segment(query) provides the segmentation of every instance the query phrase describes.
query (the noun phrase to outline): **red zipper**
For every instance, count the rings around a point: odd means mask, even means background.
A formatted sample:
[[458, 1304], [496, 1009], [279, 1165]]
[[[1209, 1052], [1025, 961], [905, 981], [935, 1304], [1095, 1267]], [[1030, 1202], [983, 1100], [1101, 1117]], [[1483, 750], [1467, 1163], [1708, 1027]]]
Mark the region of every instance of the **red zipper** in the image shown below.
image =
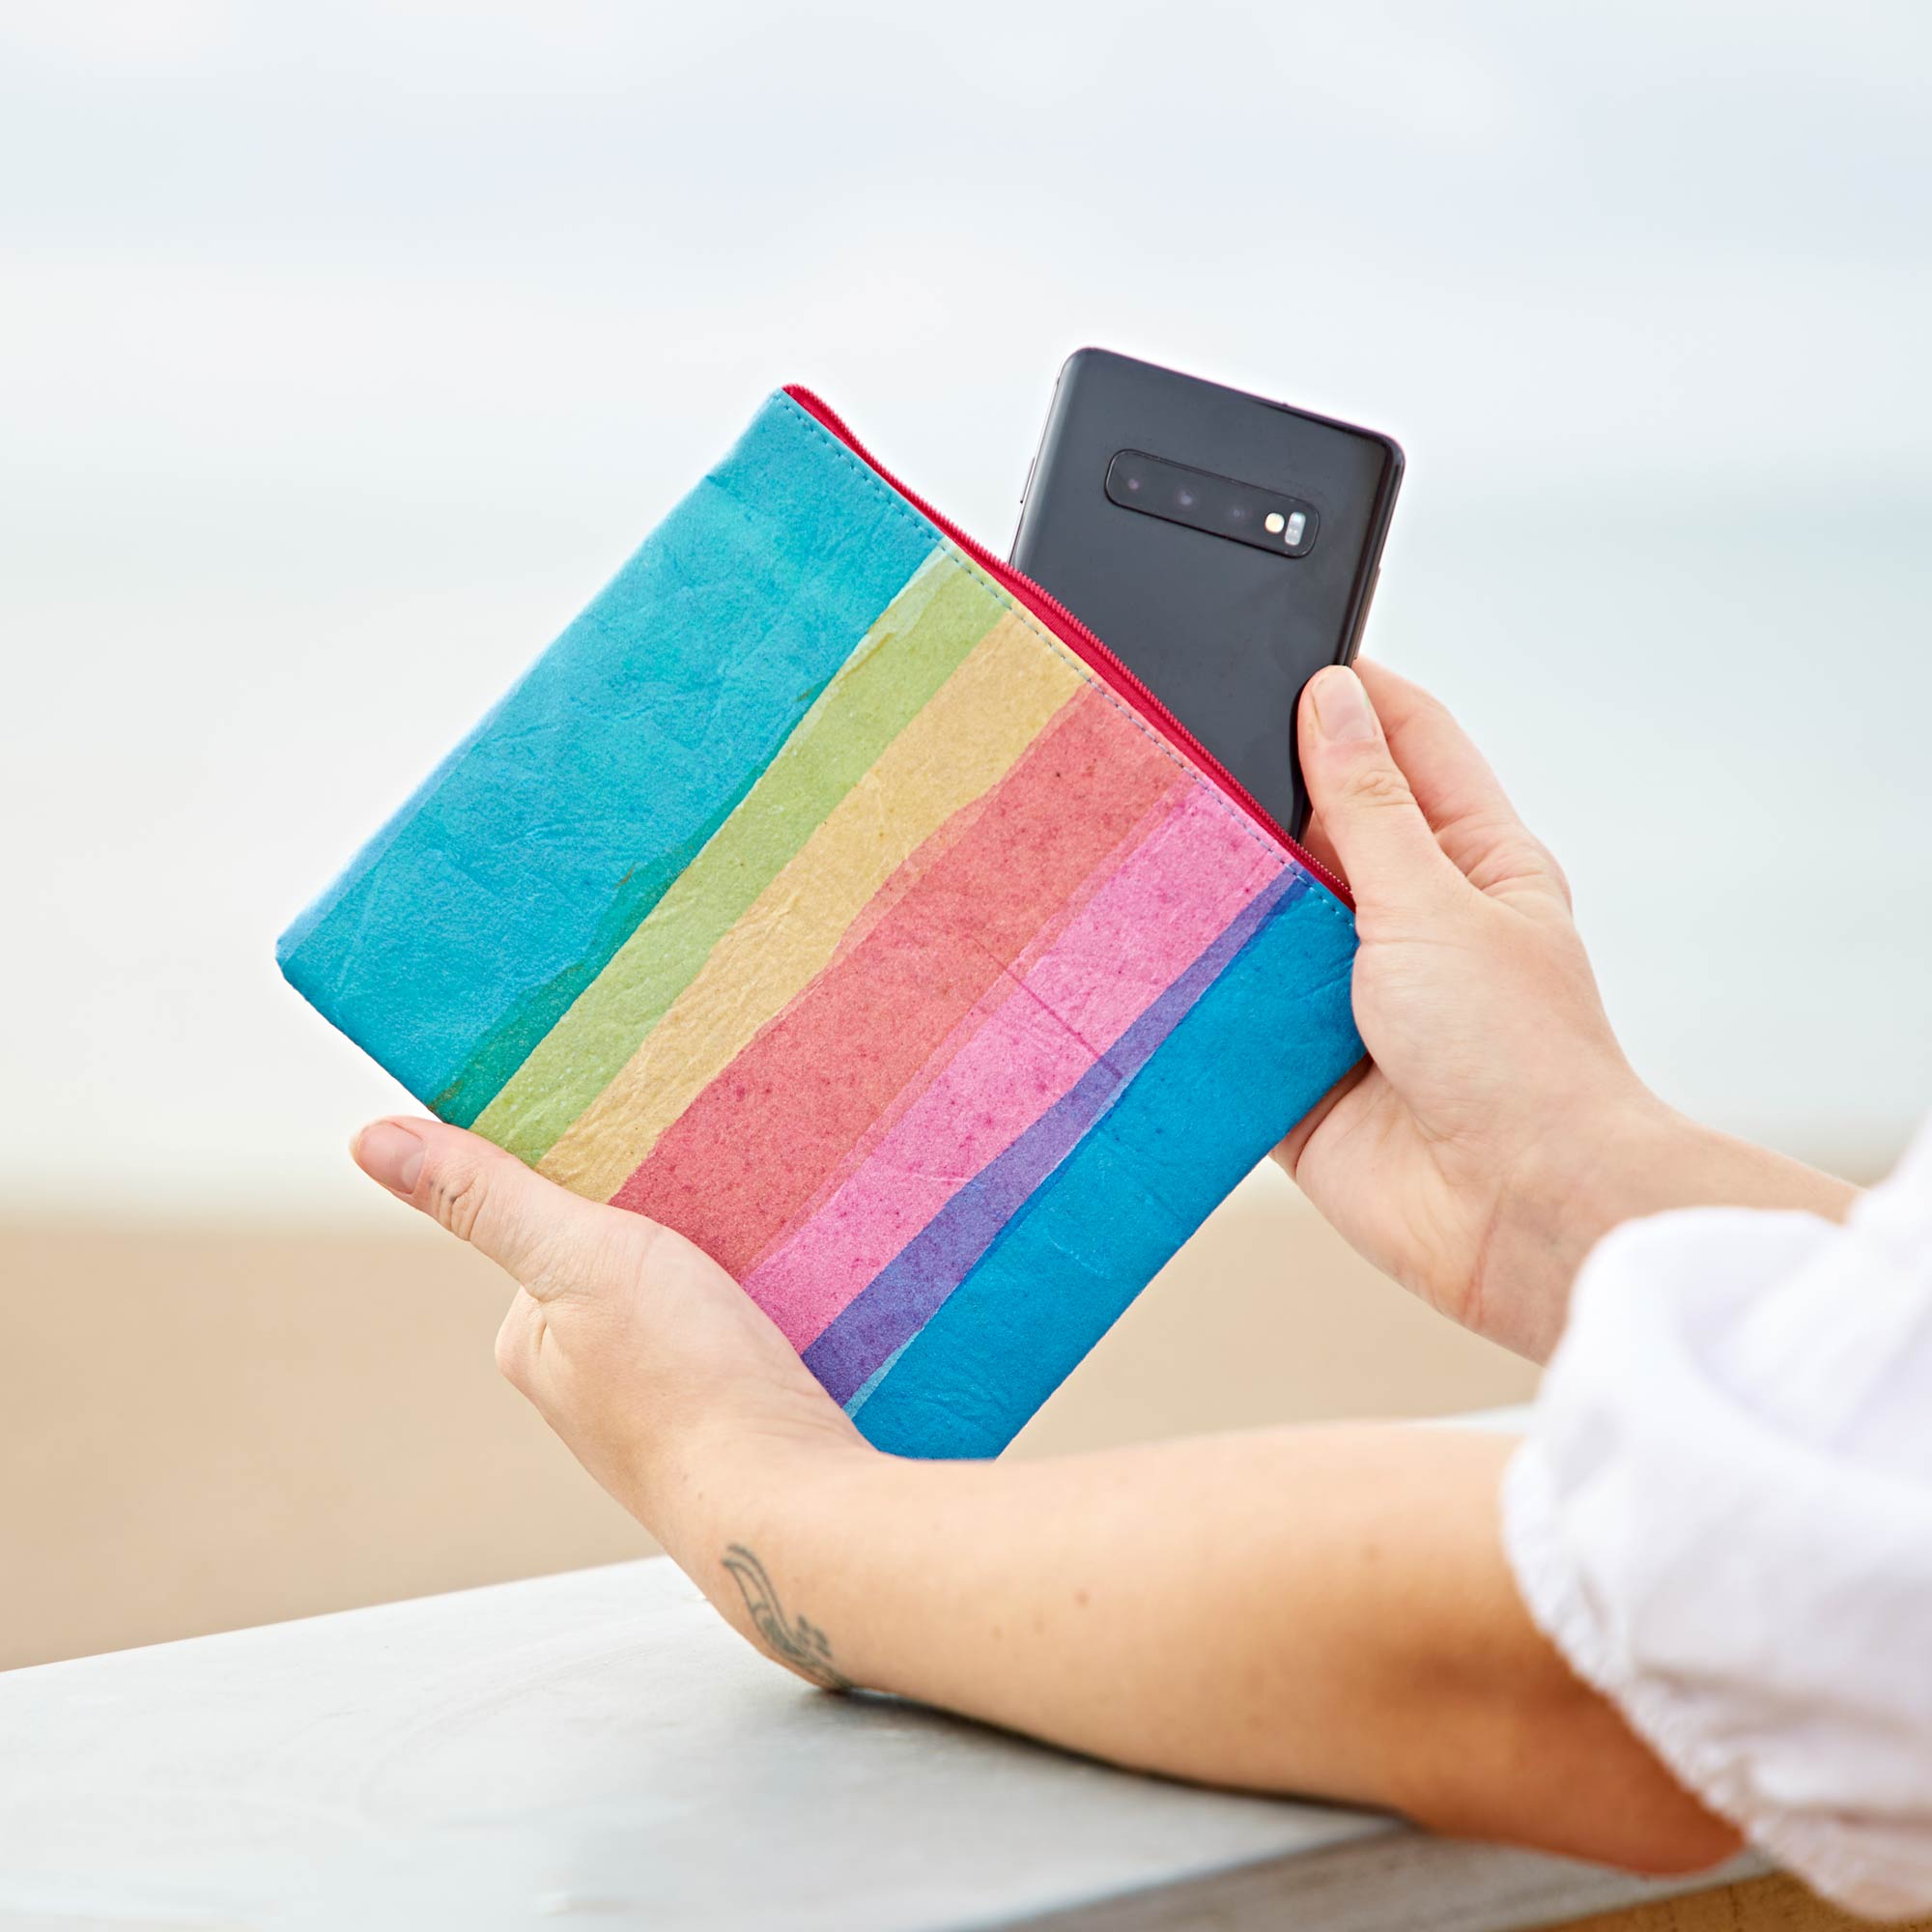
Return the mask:
[[1048, 591], [981, 546], [892, 473], [862, 444], [840, 416], [810, 390], [792, 384], [783, 391], [919, 512], [924, 516], [1037, 616], [1139, 715], [1192, 762], [1296, 861], [1351, 908], [1354, 902], [1345, 883], [1287, 835], [1253, 796], [1106, 644]]

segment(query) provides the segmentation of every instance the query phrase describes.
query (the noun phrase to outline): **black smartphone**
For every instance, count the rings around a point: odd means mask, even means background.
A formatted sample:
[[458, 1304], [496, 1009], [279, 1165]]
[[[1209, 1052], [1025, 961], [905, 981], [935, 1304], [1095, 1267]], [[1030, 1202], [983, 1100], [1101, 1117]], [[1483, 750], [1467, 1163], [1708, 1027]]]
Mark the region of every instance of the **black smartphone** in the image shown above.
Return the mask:
[[1116, 354], [1088, 347], [1065, 363], [1026, 489], [1010, 561], [1084, 622], [1293, 838], [1302, 835], [1308, 811], [1293, 749], [1295, 707], [1303, 684], [1321, 667], [1352, 660], [1368, 611], [1405, 460], [1392, 438]]

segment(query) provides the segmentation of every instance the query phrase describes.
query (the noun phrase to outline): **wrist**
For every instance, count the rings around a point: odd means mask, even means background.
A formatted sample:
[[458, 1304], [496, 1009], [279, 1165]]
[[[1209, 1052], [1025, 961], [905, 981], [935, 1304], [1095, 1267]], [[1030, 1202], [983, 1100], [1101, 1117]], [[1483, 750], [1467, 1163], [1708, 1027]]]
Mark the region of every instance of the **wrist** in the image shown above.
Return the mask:
[[796, 1498], [820, 1492], [880, 1457], [829, 1401], [820, 1414], [817, 1406], [773, 1406], [752, 1416], [724, 1406], [663, 1436], [632, 1459], [629, 1481], [619, 1499], [688, 1574], [703, 1578], [725, 1546], [797, 1516]]
[[1643, 1212], [1639, 1176], [1651, 1168], [1659, 1143], [1668, 1130], [1663, 1109], [1640, 1089], [1613, 1093], [1596, 1103], [1574, 1105], [1560, 1131], [1535, 1134], [1503, 1179], [1494, 1200], [1472, 1283], [1470, 1325], [1505, 1347], [1539, 1362], [1548, 1358], [1563, 1327], [1571, 1283], [1585, 1254], [1610, 1226]]
[[894, 1542], [889, 1525], [925, 1464], [907, 1463], [875, 1450], [853, 1431], [724, 1431], [696, 1443], [660, 1535], [668, 1554], [739, 1634], [778, 1663], [822, 1689], [893, 1689], [880, 1675], [881, 1656], [876, 1577], [867, 1580], [877, 1551]]
[[1537, 1360], [1547, 1359], [1564, 1329], [1573, 1281], [1596, 1241], [1624, 1222], [1681, 1208], [1725, 1206], [1797, 1209], [1841, 1219], [1858, 1193], [1851, 1185], [1801, 1163], [1699, 1124], [1682, 1116], [1634, 1082], [1630, 1088], [1578, 1112], [1579, 1127], [1540, 1139], [1500, 1199], [1477, 1285], [1482, 1306], [1514, 1308], [1518, 1319], [1494, 1337]]

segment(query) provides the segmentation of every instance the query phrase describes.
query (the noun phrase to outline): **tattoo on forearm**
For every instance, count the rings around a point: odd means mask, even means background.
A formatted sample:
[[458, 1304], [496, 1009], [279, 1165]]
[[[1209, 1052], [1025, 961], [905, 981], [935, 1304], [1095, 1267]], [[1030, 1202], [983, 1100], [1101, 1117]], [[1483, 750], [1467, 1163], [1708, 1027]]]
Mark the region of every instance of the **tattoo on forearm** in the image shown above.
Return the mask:
[[803, 1617], [788, 1619], [774, 1584], [759, 1558], [745, 1546], [734, 1543], [726, 1548], [722, 1562], [738, 1583], [749, 1614], [760, 1637], [776, 1656], [814, 1682], [834, 1690], [853, 1690], [852, 1682], [835, 1667], [826, 1633]]

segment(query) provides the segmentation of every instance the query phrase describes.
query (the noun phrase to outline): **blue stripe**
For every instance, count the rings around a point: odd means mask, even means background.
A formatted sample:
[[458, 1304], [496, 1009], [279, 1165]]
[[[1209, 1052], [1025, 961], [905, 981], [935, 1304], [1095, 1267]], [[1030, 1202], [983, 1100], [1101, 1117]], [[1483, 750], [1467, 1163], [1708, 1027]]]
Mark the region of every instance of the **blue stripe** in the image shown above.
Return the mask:
[[325, 1014], [444, 1117], [468, 1124], [613, 954], [756, 780], [874, 619], [939, 543], [932, 526], [873, 479], [787, 397], [770, 399], [731, 453], [666, 520], [592, 604], [283, 938], [276, 949], [284, 975]]
[[1163, 1043], [1124, 1093], [1051, 1176], [881, 1378], [856, 1418], [868, 1439], [889, 1452], [921, 1457], [983, 1457], [997, 1454], [1217, 1204], [1362, 1054], [1349, 1006], [1353, 924], [1327, 894], [1315, 890], [1286, 899]]

